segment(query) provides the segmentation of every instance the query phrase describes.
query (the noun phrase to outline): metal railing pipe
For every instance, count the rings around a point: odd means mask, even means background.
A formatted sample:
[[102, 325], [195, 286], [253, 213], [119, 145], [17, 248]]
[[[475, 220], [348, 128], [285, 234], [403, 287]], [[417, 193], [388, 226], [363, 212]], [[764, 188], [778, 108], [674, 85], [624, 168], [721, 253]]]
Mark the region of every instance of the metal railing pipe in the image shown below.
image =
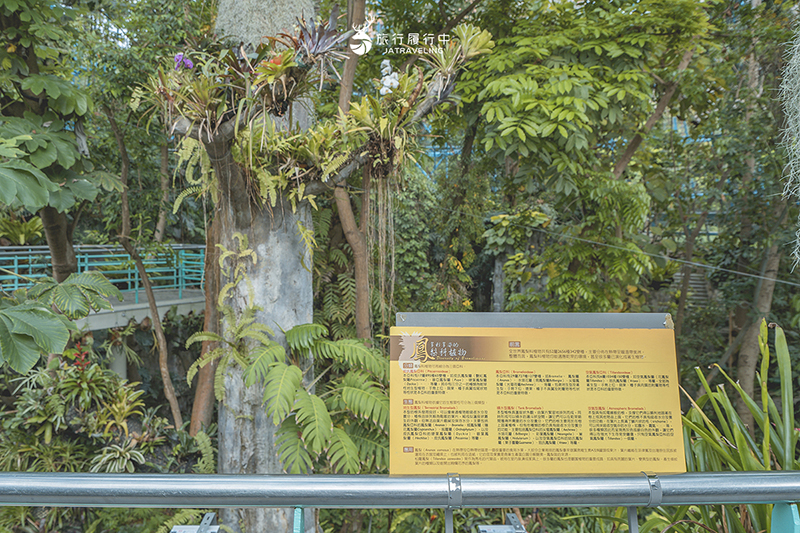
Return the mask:
[[661, 489], [657, 502], [653, 498], [652, 485], [645, 474], [620, 476], [464, 477], [458, 479], [458, 494], [453, 491], [453, 477], [394, 477], [378, 475], [212, 475], [25, 473], [0, 473], [0, 505], [95, 507], [223, 508], [266, 507], [389, 508], [617, 506], [677, 505], [790, 502], [800, 501], [800, 471], [694, 473], [658, 476]]

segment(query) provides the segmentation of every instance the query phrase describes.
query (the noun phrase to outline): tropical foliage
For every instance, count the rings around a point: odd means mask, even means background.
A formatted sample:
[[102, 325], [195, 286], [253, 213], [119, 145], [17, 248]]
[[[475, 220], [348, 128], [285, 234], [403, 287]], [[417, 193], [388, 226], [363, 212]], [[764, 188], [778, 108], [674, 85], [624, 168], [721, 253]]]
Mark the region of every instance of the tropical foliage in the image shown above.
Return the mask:
[[[353, 473], [386, 469], [388, 465], [388, 362], [380, 350], [366, 346], [364, 341], [352, 339], [330, 340], [327, 327], [317, 324], [298, 325], [284, 332], [288, 349], [271, 338], [274, 333], [270, 328], [255, 321], [258, 306], [252, 305], [238, 318], [226, 301], [237, 284], [250, 285], [242, 262], [252, 260], [254, 253], [247, 248], [247, 238], [240, 234], [240, 249], [235, 253], [224, 249], [219, 261], [226, 272], [228, 263], [236, 264], [232, 279], [220, 292], [219, 303], [226, 327], [224, 336], [208, 332], [198, 332], [188, 339], [187, 346], [199, 341], [214, 341], [219, 346], [196, 361], [188, 373], [190, 383], [199, 368], [219, 358], [215, 389], [218, 401], [224, 401], [223, 378], [233, 364], [244, 368], [245, 386], [264, 384], [263, 402], [268, 416], [280, 427], [277, 452], [288, 473], [328, 472]], [[310, 381], [307, 375], [315, 368], [317, 377]]]
[[[60, 472], [102, 472], [113, 473], [136, 472], [214, 472], [214, 452], [208, 434], [202, 433], [193, 438], [175, 428], [153, 408], [147, 408], [142, 398], [144, 391], [101, 366], [90, 342], [77, 341], [48, 363], [15, 380], [15, 401], [13, 408], [0, 413], [0, 471]], [[0, 531], [26, 531], [33, 525], [40, 524], [50, 530], [65, 531], [86, 526], [91, 530], [111, 525], [140, 524], [147, 516], [116, 516], [101, 510], [61, 509], [38, 510], [31, 507], [4, 507], [0, 513]], [[159, 511], [150, 511], [148, 517], [167, 518]]]

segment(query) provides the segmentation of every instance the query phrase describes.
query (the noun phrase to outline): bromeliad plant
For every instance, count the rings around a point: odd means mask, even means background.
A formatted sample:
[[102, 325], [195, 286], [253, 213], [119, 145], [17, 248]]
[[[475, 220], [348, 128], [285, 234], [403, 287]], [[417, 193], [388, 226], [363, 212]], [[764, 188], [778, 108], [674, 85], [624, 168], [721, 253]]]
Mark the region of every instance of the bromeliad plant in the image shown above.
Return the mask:
[[315, 25], [313, 18], [310, 25], [301, 19], [297, 19], [298, 31], [296, 35], [282, 34], [270, 38], [250, 53], [243, 46], [235, 49], [222, 49], [216, 54], [193, 52], [182, 53], [175, 56], [173, 65], [163, 67], [141, 87], [134, 91], [131, 105], [135, 110], [144, 102], [149, 106], [147, 114], [160, 110], [170, 124], [176, 115], [187, 119], [208, 139], [218, 132], [221, 125], [237, 115], [242, 124], [260, 117], [283, 116], [293, 102], [307, 93], [309, 76], [315, 68], [319, 73], [321, 86], [334, 59], [344, 59], [345, 55], [337, 49], [349, 38], [352, 32], [340, 34], [336, 31], [337, 10], [334, 10], [329, 21]]
[[[372, 158], [384, 177], [403, 162], [413, 127], [436, 107], [450, 97], [457, 75], [467, 61], [492, 49], [491, 34], [474, 26], [462, 24], [453, 30], [456, 38], [445, 47], [432, 49], [422, 59], [433, 69], [425, 74], [421, 68], [398, 76], [396, 90], [379, 98], [369, 95], [352, 104], [351, 112], [317, 124], [303, 132], [287, 132], [286, 128], [275, 124], [274, 119], [292, 112], [292, 104], [307, 94], [311, 86], [308, 80], [318, 73], [320, 88], [331, 71], [338, 77], [332, 62], [346, 57], [339, 48], [353, 32], [337, 33], [334, 12], [329, 21], [317, 25], [299, 20], [297, 35], [282, 34], [270, 38], [250, 53], [243, 48], [222, 50], [217, 54], [186, 53], [173, 65], [162, 67], [146, 84], [135, 91], [130, 105], [135, 109], [145, 103], [151, 112], [160, 111], [177, 132], [187, 134], [184, 142], [190, 145], [182, 151], [181, 163], [200, 164], [193, 152], [202, 148], [197, 141], [210, 142], [225, 124], [236, 129], [239, 143], [235, 148], [235, 154], [264, 200], [276, 201], [275, 189], [282, 192], [290, 188], [301, 188], [313, 181], [327, 182], [331, 179], [341, 182]], [[210, 165], [206, 164], [200, 170], [210, 180]], [[208, 180], [199, 191], [214, 191]], [[190, 56], [195, 59], [190, 69], [185, 61]]]
[[[795, 423], [791, 360], [784, 332], [781, 327], [773, 324], [775, 353], [780, 381], [780, 410], [767, 387], [770, 365], [769, 333], [766, 321], [761, 321], [759, 343], [762, 359], [758, 380], [761, 394], [760, 403], [745, 393], [737, 382], [721, 371], [728, 384], [711, 388], [700, 369], [696, 370], [706, 393], [696, 401], [690, 397], [692, 407], [683, 418], [687, 466], [688, 471], [740, 471], [797, 470], [800, 466], [797, 449], [798, 434]], [[680, 533], [703, 531], [746, 533], [772, 530], [770, 524], [772, 505], [724, 505], [720, 506], [686, 506], [675, 508], [661, 508], [640, 528], [643, 533], [651, 531], [672, 531]], [[734, 405], [735, 397], [744, 403], [755, 419], [755, 437], [744, 425]], [[727, 386], [736, 391], [734, 399], [729, 396]]]

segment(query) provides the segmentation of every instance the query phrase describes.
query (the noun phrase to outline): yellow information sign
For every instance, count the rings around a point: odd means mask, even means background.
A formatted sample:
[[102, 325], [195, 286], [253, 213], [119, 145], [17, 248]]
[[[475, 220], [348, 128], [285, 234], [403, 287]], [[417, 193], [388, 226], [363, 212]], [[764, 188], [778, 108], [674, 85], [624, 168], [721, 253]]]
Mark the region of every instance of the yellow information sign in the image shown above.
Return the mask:
[[672, 329], [409, 328], [391, 328], [390, 411], [390, 471], [391, 475], [502, 474], [638, 473], [645, 470], [660, 473], [685, 472], [674, 336]]

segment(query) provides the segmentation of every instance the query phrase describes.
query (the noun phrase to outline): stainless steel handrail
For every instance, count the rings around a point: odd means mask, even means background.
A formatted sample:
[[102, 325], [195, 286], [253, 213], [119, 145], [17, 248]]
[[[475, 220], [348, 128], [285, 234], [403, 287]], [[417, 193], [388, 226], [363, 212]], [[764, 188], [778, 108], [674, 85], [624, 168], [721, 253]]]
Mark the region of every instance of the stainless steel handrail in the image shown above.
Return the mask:
[[[427, 477], [396, 477], [376, 475], [199, 475], [32, 473], [0, 473], [0, 505], [96, 507], [223, 508], [266, 507], [375, 508], [453, 508], [453, 497], [448, 476]], [[623, 506], [720, 504], [793, 502], [800, 501], [800, 471], [693, 473], [658, 476], [661, 490], [660, 502], [653, 501], [651, 475], [597, 476], [484, 477], [472, 476], [460, 478], [460, 506], [472, 508], [590, 506]]]

